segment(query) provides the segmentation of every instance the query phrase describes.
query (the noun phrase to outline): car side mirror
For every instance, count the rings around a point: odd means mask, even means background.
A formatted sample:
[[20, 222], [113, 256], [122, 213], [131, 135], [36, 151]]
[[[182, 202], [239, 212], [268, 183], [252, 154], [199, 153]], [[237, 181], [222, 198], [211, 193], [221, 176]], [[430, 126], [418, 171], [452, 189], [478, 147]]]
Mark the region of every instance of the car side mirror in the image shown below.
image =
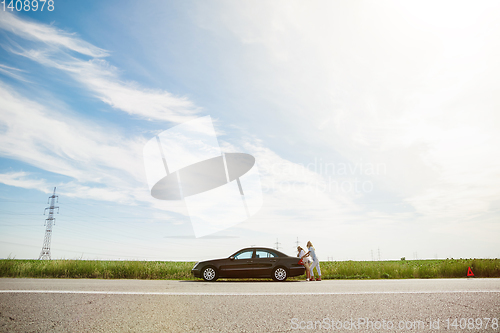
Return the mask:
[[236, 258], [234, 256], [230, 256], [229, 258], [230, 260], [234, 260]]

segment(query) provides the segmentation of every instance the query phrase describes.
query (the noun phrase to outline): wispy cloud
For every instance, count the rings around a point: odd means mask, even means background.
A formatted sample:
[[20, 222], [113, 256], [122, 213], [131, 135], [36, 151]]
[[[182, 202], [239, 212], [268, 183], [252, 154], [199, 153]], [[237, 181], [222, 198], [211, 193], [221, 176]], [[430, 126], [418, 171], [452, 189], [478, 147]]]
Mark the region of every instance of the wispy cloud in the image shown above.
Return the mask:
[[[50, 172], [70, 177], [75, 183], [71, 187], [75, 189], [75, 193], [84, 194], [90, 192], [87, 183], [95, 184], [99, 188], [103, 187], [112, 192], [120, 190], [133, 202], [133, 190], [142, 185], [144, 179], [142, 162], [140, 158], [142, 150], [143, 141], [142, 137], [132, 137], [123, 135], [118, 129], [108, 127], [104, 128], [94, 123], [89, 122], [74, 114], [69, 109], [64, 112], [47, 108], [16, 93], [6, 85], [0, 82], [0, 110], [2, 114], [0, 125], [3, 129], [0, 133], [0, 155], [27, 163]], [[27, 174], [16, 174], [18, 182], [9, 184], [17, 184], [21, 186], [29, 183]], [[105, 200], [113, 200], [117, 198], [116, 194], [101, 196]], [[20, 176], [24, 177], [25, 183], [19, 182]], [[102, 194], [106, 189], [94, 191]], [[76, 190], [77, 185], [81, 187]]]
[[2, 11], [0, 14], [0, 29], [8, 31], [20, 37], [36, 42], [41, 42], [54, 47], [76, 52], [92, 57], [105, 57], [109, 55], [107, 51], [93, 45], [80, 39], [74, 34], [66, 32], [53, 26], [28, 21], [6, 11]]
[[[157, 204], [151, 197], [141, 192], [144, 184], [144, 171], [142, 161], [142, 148], [145, 138], [125, 135], [119, 127], [111, 128], [92, 123], [71, 110], [50, 108], [20, 94], [0, 80], [0, 109], [2, 113], [0, 138], [1, 142], [0, 155], [28, 163], [44, 170], [69, 177], [73, 180], [63, 185], [67, 195], [131, 203], [137, 200]], [[134, 82], [126, 82], [120, 79], [119, 70], [101, 58], [108, 56], [109, 52], [80, 39], [76, 35], [51, 26], [22, 19], [11, 13], [1, 12], [0, 29], [11, 34], [10, 45], [3, 45], [5, 50], [32, 60], [41, 65], [64, 72], [84, 87], [86, 91], [110, 106], [133, 116], [149, 120], [158, 120], [177, 123], [190, 119], [200, 110], [189, 100], [158, 89], [147, 89]], [[29, 188], [30, 184], [38, 184], [36, 179], [31, 179], [29, 174], [16, 174], [9, 178], [9, 185]], [[0, 65], [0, 71], [25, 82], [19, 74], [22, 70], [6, 65]], [[91, 57], [91, 59], [81, 59], [82, 55]], [[166, 209], [161, 205], [156, 205], [161, 209]]]
[[0, 73], [4, 73], [3, 74], [11, 77], [20, 81], [27, 82], [31, 82], [25, 78], [20, 74], [26, 72], [17, 68], [12, 67], [1, 64], [0, 65]]
[[17, 187], [28, 189], [35, 189], [49, 194], [49, 186], [45, 179], [36, 179], [32, 177], [29, 173], [20, 171], [15, 172], [0, 173], [0, 182], [7, 185]]
[[[179, 123], [193, 118], [201, 109], [185, 97], [176, 96], [164, 90], [141, 87], [138, 83], [125, 81], [119, 78], [119, 70], [101, 58], [108, 56], [108, 52], [84, 41], [74, 35], [47, 25], [31, 22], [19, 18], [12, 14], [4, 13], [5, 18], [0, 25], [0, 29], [10, 32], [16, 36], [33, 42], [30, 47], [22, 46], [18, 43], [14, 43], [10, 46], [3, 46], [8, 50], [15, 54], [23, 56], [45, 66], [55, 68], [66, 73], [97, 98], [114, 108], [135, 116], [150, 120], [158, 120]], [[91, 59], [83, 59], [76, 56], [74, 52], [92, 57]]]

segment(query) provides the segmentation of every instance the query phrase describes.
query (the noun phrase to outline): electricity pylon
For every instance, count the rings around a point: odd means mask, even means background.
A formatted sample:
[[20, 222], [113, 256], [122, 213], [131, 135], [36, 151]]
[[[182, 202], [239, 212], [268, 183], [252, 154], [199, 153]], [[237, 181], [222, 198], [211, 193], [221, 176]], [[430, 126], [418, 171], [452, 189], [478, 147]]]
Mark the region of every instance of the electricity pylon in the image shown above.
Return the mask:
[[44, 209], [44, 216], [46, 210], [49, 209], [48, 217], [45, 221], [46, 230], [43, 244], [39, 259], [40, 260], [46, 259], [51, 260], [50, 247], [51, 241], [52, 227], [55, 222], [55, 218], [53, 217], [54, 213], [54, 209], [58, 209], [59, 214], [59, 207], [53, 206], [56, 202], [56, 197], [58, 203], [58, 196], [55, 195], [56, 187], [54, 187], [54, 191], [52, 196], [50, 196], [48, 202], [50, 206]]

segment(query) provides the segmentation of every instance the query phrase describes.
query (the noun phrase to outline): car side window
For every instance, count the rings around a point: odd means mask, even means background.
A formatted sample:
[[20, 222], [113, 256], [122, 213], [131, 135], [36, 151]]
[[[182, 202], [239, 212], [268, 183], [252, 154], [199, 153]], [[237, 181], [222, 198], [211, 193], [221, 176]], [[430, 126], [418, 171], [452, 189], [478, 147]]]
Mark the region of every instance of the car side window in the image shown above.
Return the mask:
[[257, 250], [256, 253], [256, 258], [272, 258], [276, 256], [272, 253], [267, 251], [261, 250]]
[[249, 250], [249, 251], [240, 252], [233, 257], [236, 259], [251, 259], [253, 254], [253, 250]]

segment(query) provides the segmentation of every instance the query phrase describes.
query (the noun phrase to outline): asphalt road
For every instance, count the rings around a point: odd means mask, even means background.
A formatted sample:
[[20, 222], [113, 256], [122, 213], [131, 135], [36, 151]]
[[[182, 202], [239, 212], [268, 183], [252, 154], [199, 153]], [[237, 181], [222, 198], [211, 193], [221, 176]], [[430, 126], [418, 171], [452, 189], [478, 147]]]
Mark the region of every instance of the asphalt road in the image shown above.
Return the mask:
[[317, 282], [221, 282], [209, 283], [198, 281], [91, 280], [85, 279], [4, 279], [0, 280], [0, 331], [5, 332], [205, 332], [326, 332], [335, 331], [380, 332], [500, 332], [498, 325], [500, 318], [500, 279], [370, 280], [333, 280]]

